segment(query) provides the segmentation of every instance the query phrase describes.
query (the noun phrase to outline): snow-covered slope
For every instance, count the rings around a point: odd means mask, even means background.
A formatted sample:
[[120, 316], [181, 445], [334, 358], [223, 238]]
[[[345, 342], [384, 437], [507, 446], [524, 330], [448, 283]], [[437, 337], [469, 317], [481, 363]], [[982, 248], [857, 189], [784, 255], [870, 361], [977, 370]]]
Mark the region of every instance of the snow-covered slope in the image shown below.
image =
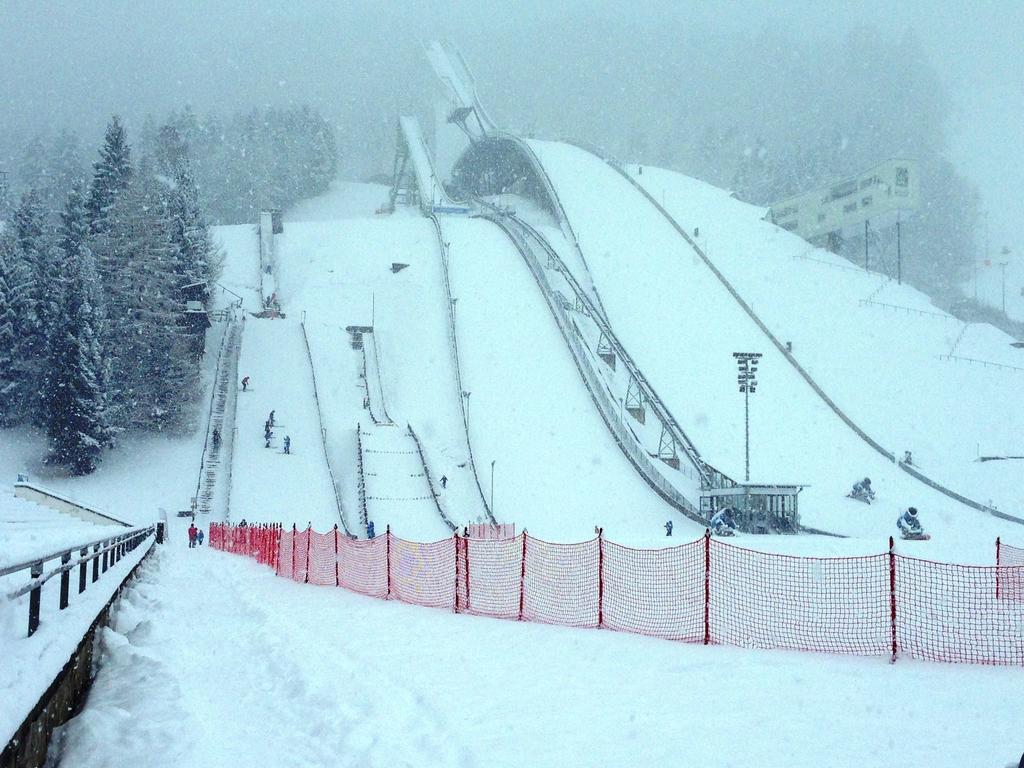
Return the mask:
[[445, 237], [451, 242], [450, 267], [453, 295], [457, 301], [457, 328], [463, 360], [464, 385], [470, 393], [470, 431], [481, 468], [495, 460], [495, 514], [501, 519], [513, 521], [541, 537], [550, 536], [562, 541], [591, 538], [595, 525], [604, 526], [606, 535], [620, 541], [648, 541], [664, 532], [660, 526], [672, 518], [682, 531], [698, 532], [698, 527], [669, 508], [643, 481], [617, 447], [582, 382], [570, 352], [529, 269], [507, 236], [491, 222], [453, 218], [444, 222]]
[[[947, 536], [944, 546], [933, 542], [928, 551], [952, 557], [990, 558], [992, 539], [1007, 526], [948, 499], [900, 472], [853, 433], [821, 401], [666, 220], [631, 184], [598, 158], [566, 144], [530, 142], [551, 177], [574, 228], [613, 326], [625, 345], [710, 462], [734, 477], [744, 477], [743, 399], [736, 389], [734, 351], [763, 351], [757, 392], [751, 399], [751, 476], [753, 480], [809, 483], [801, 498], [803, 520], [810, 525], [863, 537], [881, 537], [890, 532], [899, 509], [913, 503], [926, 511], [926, 525]], [[881, 503], [869, 508], [843, 498], [852, 483], [868, 474], [879, 490]], [[786, 283], [776, 275], [770, 301], [813, 322], [815, 317], [790, 297]], [[865, 372], [847, 371], [852, 379], [866, 378]], [[913, 369], [905, 370], [906, 380], [918, 378]], [[882, 398], [875, 407], [886, 410], [891, 406]], [[827, 331], [833, 340], [842, 339], [834, 328]], [[754, 303], [758, 311], [769, 297]]]
[[[250, 319], [246, 322], [239, 365], [239, 375], [250, 379], [247, 391], [238, 393], [235, 440], [231, 480], [230, 516], [232, 521], [297, 523], [301, 528], [310, 523], [324, 531], [340, 521], [322, 449], [311, 374], [299, 323], [291, 319]], [[273, 435], [268, 448], [263, 435], [271, 411], [275, 412]], [[285, 438], [291, 439], [291, 454], [284, 454]]]
[[207, 766], [272, 764], [284, 766], [567, 766], [572, 765], [693, 766], [1002, 766], [1019, 757], [1024, 675], [1021, 669], [920, 663], [680, 644], [633, 635], [488, 619], [367, 598], [343, 590], [292, 583], [243, 557], [207, 550], [188, 550], [179, 545], [162, 549], [144, 568], [143, 581], [131, 589], [102, 645], [105, 659], [85, 712], [67, 727], [62, 765], [72, 768], [105, 765]]
[[[779, 337], [793, 342], [795, 355], [825, 389], [863, 428], [900, 456], [908, 449], [924, 472], [975, 499], [1012, 512], [1024, 510], [1024, 488], [1019, 481], [1024, 469], [1021, 462], [976, 463], [978, 455], [1024, 455], [1024, 420], [1020, 417], [1016, 394], [1024, 380], [1024, 351], [1011, 347], [1012, 338], [987, 324], [965, 324], [933, 306], [925, 295], [886, 276], [864, 270], [762, 220], [764, 211], [731, 198], [720, 190], [679, 174], [650, 168], [631, 167], [635, 178], [689, 231], [698, 229], [713, 261]], [[1021, 371], [943, 358], [951, 352], [957, 357], [1016, 367]], [[917, 258], [910, 241], [905, 244], [905, 259]]]

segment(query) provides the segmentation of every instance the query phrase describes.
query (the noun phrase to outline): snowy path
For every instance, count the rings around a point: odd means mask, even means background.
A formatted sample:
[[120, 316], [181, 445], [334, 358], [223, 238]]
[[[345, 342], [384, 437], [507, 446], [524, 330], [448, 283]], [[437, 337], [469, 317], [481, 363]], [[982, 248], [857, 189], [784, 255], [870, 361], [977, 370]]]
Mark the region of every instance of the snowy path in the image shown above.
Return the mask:
[[241, 557], [201, 549], [190, 551], [179, 544], [162, 550], [145, 571], [145, 581], [130, 590], [103, 641], [104, 661], [84, 712], [67, 728], [64, 768], [130, 766], [432, 766], [699, 765], [714, 768], [741, 765], [927, 765], [933, 768], [1006, 764], [1019, 757], [1024, 670], [920, 663], [683, 645], [624, 634], [491, 620], [369, 599], [340, 590], [292, 583]]
[[[231, 519], [236, 522], [240, 520], [295, 523], [302, 527], [309, 523], [322, 530], [330, 529], [339, 519], [324, 457], [309, 364], [299, 323], [292, 320], [249, 320], [246, 324], [238, 370], [240, 377], [250, 376], [249, 391], [238, 393], [235, 443], [232, 468]], [[264, 447], [264, 425], [272, 409], [276, 412], [271, 448]], [[291, 437], [291, 456], [282, 453], [285, 436]]]

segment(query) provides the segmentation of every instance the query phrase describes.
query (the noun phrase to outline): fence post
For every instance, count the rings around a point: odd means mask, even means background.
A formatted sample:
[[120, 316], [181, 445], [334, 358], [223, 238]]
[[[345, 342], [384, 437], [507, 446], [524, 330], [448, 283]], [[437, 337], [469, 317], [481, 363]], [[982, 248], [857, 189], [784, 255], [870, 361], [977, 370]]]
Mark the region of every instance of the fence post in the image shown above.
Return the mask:
[[706, 529], [704, 537], [704, 632], [703, 645], [710, 645], [710, 550], [711, 538], [710, 529]]
[[1001, 538], [997, 536], [996, 543], [996, 555], [995, 560], [996, 564], [995, 579], [995, 596], [997, 600], [1000, 598], [1000, 573], [1001, 551]]
[[521, 570], [519, 603], [518, 620], [523, 620], [525, 597], [526, 556], [527, 540], [527, 532], [524, 528], [522, 535], [523, 540], [522, 545]]
[[889, 571], [890, 593], [890, 614], [891, 636], [891, 663], [895, 662], [897, 654], [897, 623], [896, 582], [896, 564], [894, 548], [894, 540], [891, 535], [889, 538]]
[[460, 551], [460, 539], [457, 528], [453, 534], [454, 542], [454, 570], [455, 578], [454, 601], [454, 612], [459, 614], [459, 573]]
[[88, 547], [83, 547], [80, 552], [79, 579], [79, 593], [83, 593], [86, 589], [87, 567], [87, 563], [85, 559], [88, 555]]
[[72, 552], [68, 551], [63, 554], [61, 558], [61, 564], [62, 568], [60, 584], [59, 606], [60, 610], [67, 608], [69, 601], [69, 592], [70, 572], [67, 567], [70, 562]]
[[295, 541], [297, 534], [297, 525], [293, 522], [292, 542], [291, 563], [291, 579], [294, 580], [295, 578]]
[[100, 544], [98, 543], [93, 545], [92, 574], [92, 582], [97, 582], [99, 575], [99, 554]]
[[604, 557], [603, 534], [603, 528], [598, 528], [598, 624], [598, 628], [602, 628], [604, 624], [603, 617], [604, 591]]
[[103, 548], [102, 557], [102, 572], [105, 573], [108, 569], [108, 556], [110, 553], [108, 546], [109, 540], [106, 540], [100, 543]]
[[468, 613], [471, 605], [470, 582], [470, 566], [469, 551], [470, 547], [468, 533], [468, 529], [464, 527], [464, 535], [462, 539], [463, 546], [466, 594], [466, 601], [463, 610]]
[[338, 535], [339, 537], [338, 529], [338, 525], [334, 523], [334, 538], [335, 560], [335, 567], [336, 587], [340, 585], [338, 556], [339, 554]]
[[392, 590], [391, 554], [391, 539], [390, 524], [388, 524], [386, 528], [386, 534], [385, 538], [386, 542], [386, 563], [387, 585], [387, 593], [386, 598], [390, 598]]
[[311, 523], [306, 529], [307, 537], [306, 559], [305, 568], [304, 583], [308, 584], [309, 580], [310, 562], [310, 553], [312, 533]]
[[[30, 637], [34, 634], [39, 625], [40, 619], [41, 592], [41, 585], [37, 585], [30, 593], [28, 632]], [[43, 565], [42, 561], [32, 564], [30, 574], [32, 579], [36, 579], [42, 576], [43, 570]]]

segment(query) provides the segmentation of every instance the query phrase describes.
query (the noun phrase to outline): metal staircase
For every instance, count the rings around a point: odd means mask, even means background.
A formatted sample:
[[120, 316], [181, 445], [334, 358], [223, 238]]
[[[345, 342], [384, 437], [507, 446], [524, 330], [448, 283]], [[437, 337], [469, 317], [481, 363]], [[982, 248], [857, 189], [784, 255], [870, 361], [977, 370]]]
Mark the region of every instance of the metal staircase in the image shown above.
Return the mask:
[[[231, 457], [237, 394], [237, 371], [244, 321], [240, 322], [231, 319], [225, 331], [218, 357], [215, 380], [212, 392], [206, 440], [202, 457], [200, 474], [196, 492], [196, 510], [201, 514], [207, 514], [222, 509], [227, 512], [230, 489]], [[225, 466], [228, 474], [226, 483], [219, 483]], [[223, 487], [223, 504], [219, 503], [218, 492]]]

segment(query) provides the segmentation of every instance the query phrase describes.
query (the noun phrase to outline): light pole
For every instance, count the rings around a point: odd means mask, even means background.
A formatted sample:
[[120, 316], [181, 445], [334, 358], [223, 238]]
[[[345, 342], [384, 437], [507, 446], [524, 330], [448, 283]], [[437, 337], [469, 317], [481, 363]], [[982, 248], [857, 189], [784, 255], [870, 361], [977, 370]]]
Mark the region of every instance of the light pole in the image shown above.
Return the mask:
[[745, 481], [749, 482], [750, 478], [749, 468], [750, 464], [749, 399], [749, 395], [756, 392], [757, 381], [756, 376], [758, 362], [763, 353], [732, 353], [738, 364], [738, 383], [740, 392], [745, 395]]
[[491, 460], [491, 474], [490, 501], [490, 505], [492, 516], [494, 513], [494, 471], [496, 460]]
[[[1005, 317], [1006, 313], [1006, 304], [1005, 300], [1006, 296], [1005, 283], [1006, 266], [1007, 268], [1009, 261], [1003, 261], [998, 263], [1001, 268], [1002, 286], [1002, 311]], [[1000, 253], [1003, 257], [1008, 257], [1011, 252], [1007, 246], [1003, 246]]]

